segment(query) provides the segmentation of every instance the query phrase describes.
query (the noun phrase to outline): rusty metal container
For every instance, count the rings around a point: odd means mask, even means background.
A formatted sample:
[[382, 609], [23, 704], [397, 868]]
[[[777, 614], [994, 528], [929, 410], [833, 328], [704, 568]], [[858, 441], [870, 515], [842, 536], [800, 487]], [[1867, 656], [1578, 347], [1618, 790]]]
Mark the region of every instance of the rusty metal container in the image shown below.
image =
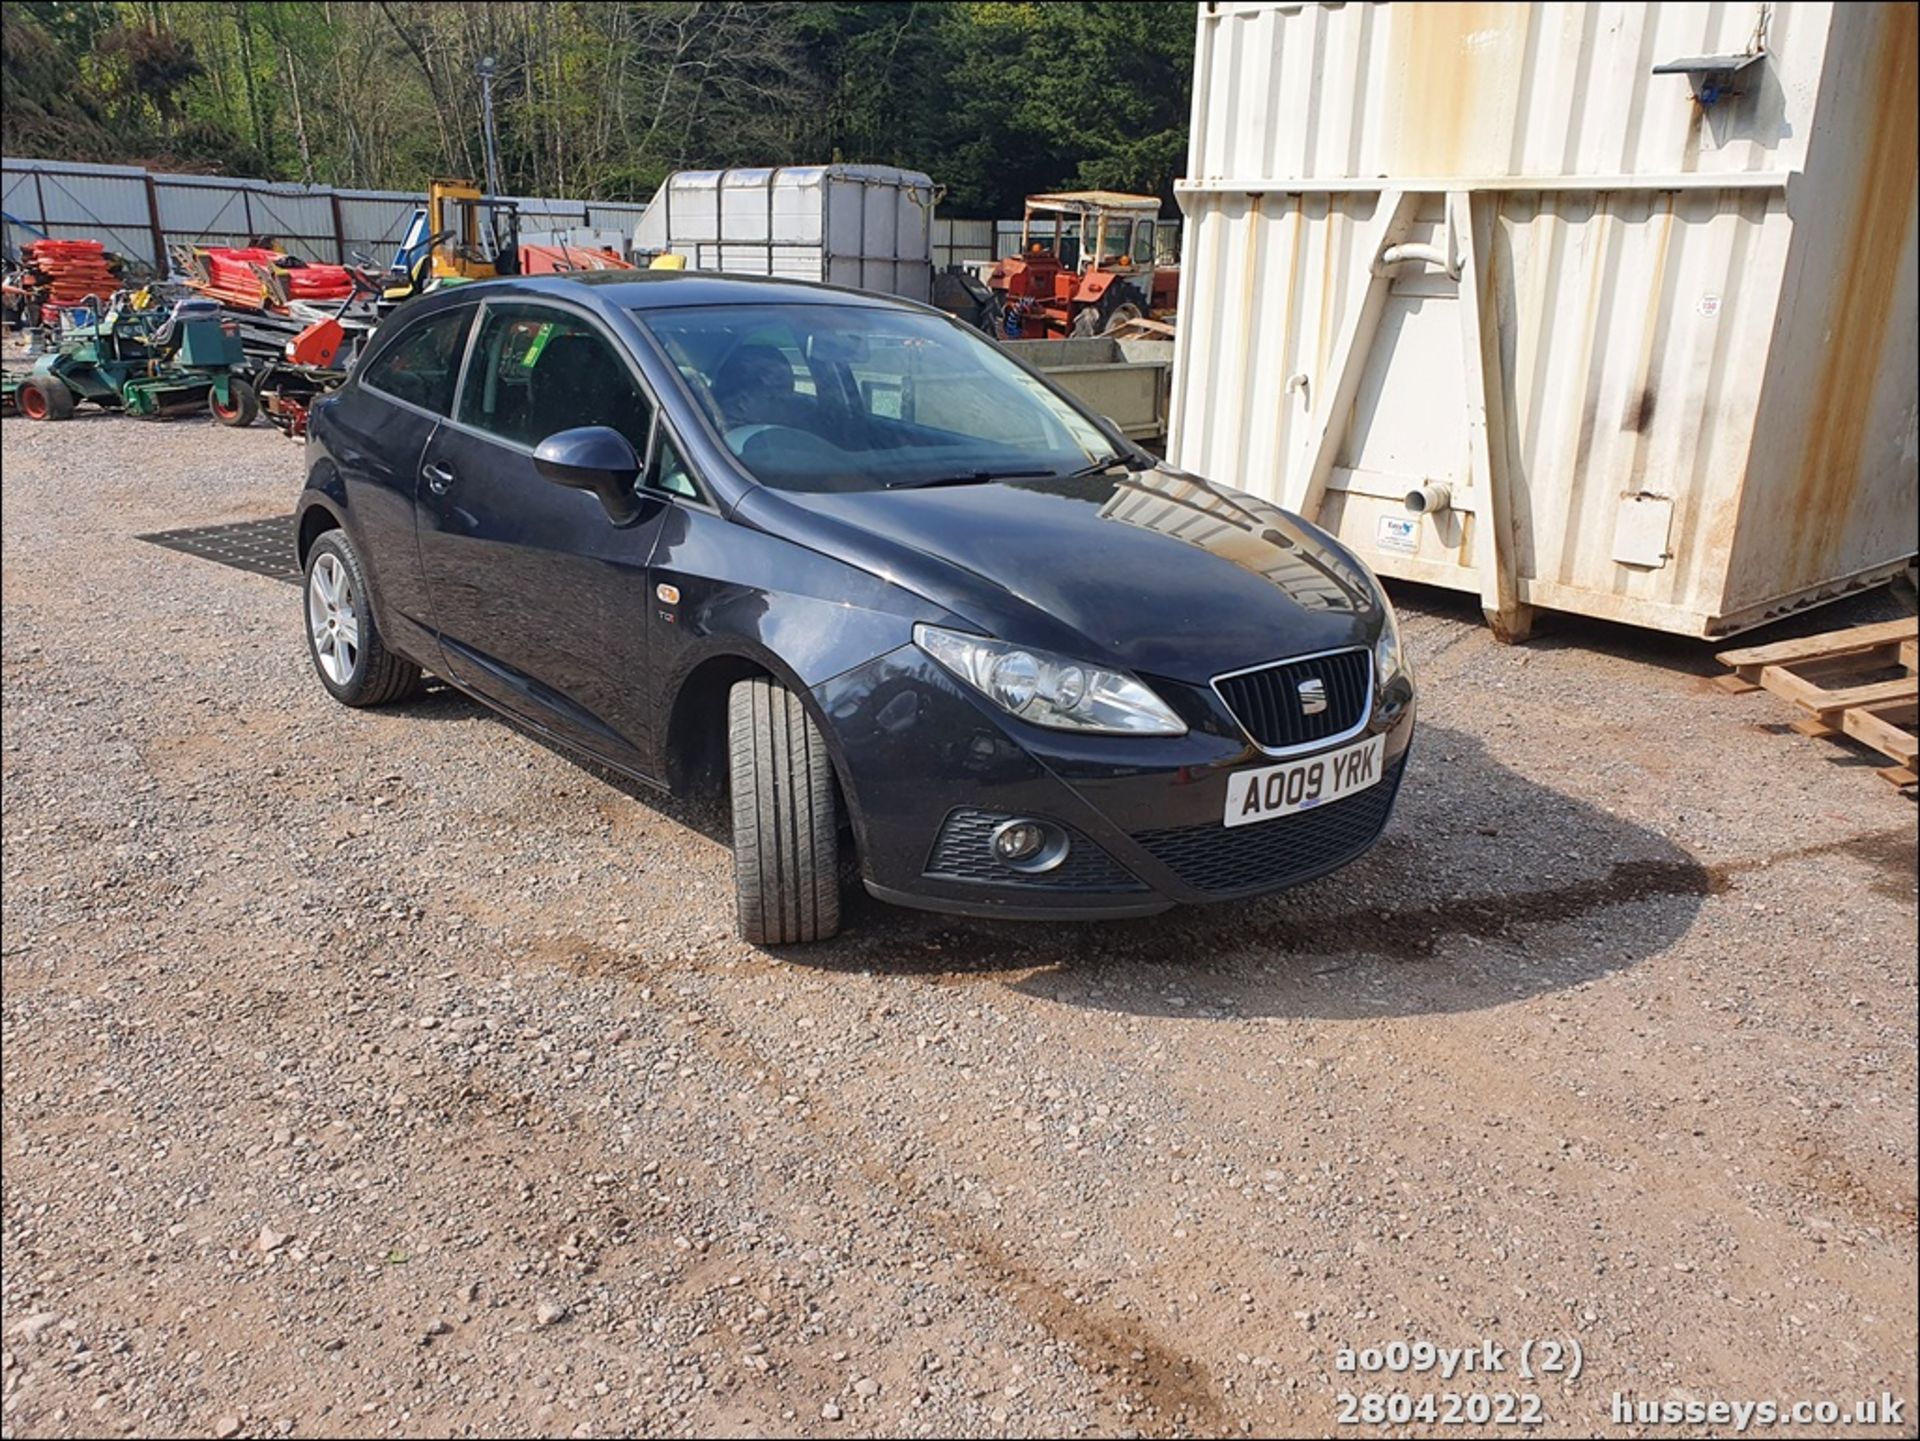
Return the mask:
[[1005, 350], [1047, 375], [1072, 394], [1119, 426], [1126, 436], [1149, 443], [1166, 435], [1173, 343], [1165, 340], [1119, 340], [1106, 336], [1078, 338], [1002, 341]]
[[1917, 361], [1916, 150], [1920, 17], [1912, 5], [1786, 4], [1200, 4], [1189, 176], [1177, 187], [1187, 219], [1168, 455], [1182, 467], [1280, 502], [1336, 533], [1384, 574], [1478, 593], [1497, 631], [1523, 637], [1537, 605], [1695, 636], [1719, 636], [1892, 576], [1916, 551]]

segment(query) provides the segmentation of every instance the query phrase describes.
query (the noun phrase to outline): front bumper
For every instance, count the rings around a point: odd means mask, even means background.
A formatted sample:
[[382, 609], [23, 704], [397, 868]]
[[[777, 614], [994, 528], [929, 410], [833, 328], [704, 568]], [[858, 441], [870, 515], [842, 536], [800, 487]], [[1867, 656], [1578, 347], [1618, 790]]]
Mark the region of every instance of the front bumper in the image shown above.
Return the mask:
[[[1191, 727], [1184, 737], [1086, 736], [1034, 727], [999, 712], [909, 644], [815, 689], [845, 785], [868, 891], [889, 902], [951, 912], [1019, 919], [1145, 915], [1179, 904], [1246, 898], [1296, 885], [1347, 863], [1372, 846], [1390, 816], [1411, 741], [1415, 707], [1411, 684], [1399, 679], [1375, 702], [1366, 732], [1325, 749], [1384, 734], [1383, 779], [1362, 792], [1294, 816], [1229, 829], [1222, 824], [1229, 773], [1276, 762], [1251, 745], [1211, 691], [1153, 678], [1148, 680]], [[982, 841], [999, 818], [1038, 818], [1065, 829], [1073, 842], [1067, 865], [1027, 878], [993, 862]]]

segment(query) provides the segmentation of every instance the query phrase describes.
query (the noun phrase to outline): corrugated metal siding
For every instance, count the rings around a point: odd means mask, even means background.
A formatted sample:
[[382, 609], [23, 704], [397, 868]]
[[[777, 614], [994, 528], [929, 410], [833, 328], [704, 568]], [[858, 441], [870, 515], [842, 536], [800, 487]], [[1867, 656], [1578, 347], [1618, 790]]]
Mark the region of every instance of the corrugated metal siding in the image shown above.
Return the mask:
[[1650, 74], [1655, 64], [1684, 57], [1744, 51], [1753, 39], [1762, 7], [1756, 3], [1405, 3], [1297, 4], [1226, 3], [1201, 7], [1194, 125], [1188, 180], [1370, 177], [1647, 175], [1798, 169], [1807, 145], [1806, 128], [1768, 126], [1784, 112], [1807, 115], [1813, 107], [1831, 5], [1786, 3], [1768, 6], [1766, 41], [1772, 57], [1759, 78], [1758, 123], [1749, 134], [1715, 134], [1732, 113], [1702, 115], [1691, 103], [1683, 76]]
[[1807, 169], [1790, 192], [1793, 234], [1740, 511], [1726, 601], [1729, 611], [1762, 605], [1776, 596], [1912, 552], [1920, 542], [1916, 474], [1920, 453], [1920, 138], [1912, 118], [1920, 108], [1920, 14], [1913, 5], [1845, 5], [1835, 8], [1827, 69], [1807, 151]]
[[636, 224], [645, 212], [646, 205], [638, 203], [622, 203], [590, 202], [585, 205], [586, 223], [596, 228], [618, 229], [630, 236]]
[[[112, 250], [143, 257], [151, 256], [153, 249], [144, 171], [126, 166], [77, 166], [53, 172], [41, 170], [33, 161], [20, 166], [10, 161], [6, 163], [5, 212], [56, 238], [98, 238]], [[15, 249], [35, 237], [31, 232], [8, 223], [8, 244]]]
[[[1386, 188], [1401, 184], [1421, 195], [1411, 241], [1446, 246], [1447, 191], [1472, 192], [1494, 217], [1483, 276], [1496, 301], [1499, 396], [1519, 599], [1697, 634], [1755, 620], [1747, 610], [1893, 563], [1914, 549], [1915, 322], [1912, 43], [1877, 36], [1895, 6], [1850, 11], [1828, 67], [1830, 5], [1769, 6], [1766, 59], [1755, 94], [1702, 113], [1680, 77], [1648, 75], [1655, 61], [1747, 46], [1758, 5], [1223, 5], [1201, 13], [1174, 410], [1168, 454], [1187, 468], [1296, 508], [1304, 502], [1313, 443], [1324, 425], [1342, 339], [1369, 287]], [[1386, 574], [1478, 590], [1484, 500], [1468, 483], [1468, 389], [1458, 286], [1438, 267], [1396, 266], [1317, 517]], [[1456, 508], [1407, 525], [1406, 490], [1428, 480], [1450, 484]], [[1882, 55], [1907, 55], [1906, 79], [1851, 75]], [[1806, 431], [1823, 423], [1832, 442], [1811, 462]], [[1851, 295], [1848, 340], [1832, 338]]]
[[341, 191], [340, 212], [345, 251], [350, 256], [360, 252], [380, 266], [387, 264], [405, 233], [414, 211], [426, 203], [424, 195], [404, 192]]
[[328, 194], [278, 189], [242, 181], [192, 177], [155, 177], [154, 194], [163, 233], [169, 246], [203, 244], [245, 244], [254, 237], [270, 237], [291, 254], [314, 260], [334, 261], [338, 258], [332, 207]]
[[933, 262], [936, 272], [945, 271], [949, 266], [995, 259], [995, 222], [991, 220], [959, 219], [936, 216], [933, 220], [931, 233]]
[[[253, 236], [271, 236], [289, 252], [307, 259], [331, 262], [363, 251], [384, 266], [415, 209], [425, 204], [424, 192], [360, 191], [294, 187], [231, 177], [153, 174], [139, 168], [10, 158], [4, 160], [4, 210], [24, 224], [7, 223], [7, 244], [15, 249], [33, 237], [28, 225], [63, 238], [96, 238], [123, 255], [165, 268], [168, 257], [156, 254], [154, 238], [156, 219], [165, 246], [244, 243]], [[529, 229], [589, 225], [630, 233], [645, 204], [513, 196]]]

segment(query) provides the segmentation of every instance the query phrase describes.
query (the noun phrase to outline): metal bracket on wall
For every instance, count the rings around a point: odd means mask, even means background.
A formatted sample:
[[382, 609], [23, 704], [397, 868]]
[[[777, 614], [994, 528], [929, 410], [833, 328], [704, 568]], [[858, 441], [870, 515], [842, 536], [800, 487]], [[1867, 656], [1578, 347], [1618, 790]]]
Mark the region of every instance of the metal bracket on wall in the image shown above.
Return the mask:
[[1764, 49], [1748, 53], [1709, 55], [1682, 58], [1653, 66], [1651, 71], [1653, 75], [1682, 74], [1687, 77], [1695, 99], [1702, 108], [1709, 108], [1722, 100], [1745, 93], [1741, 86], [1742, 72], [1766, 57]]

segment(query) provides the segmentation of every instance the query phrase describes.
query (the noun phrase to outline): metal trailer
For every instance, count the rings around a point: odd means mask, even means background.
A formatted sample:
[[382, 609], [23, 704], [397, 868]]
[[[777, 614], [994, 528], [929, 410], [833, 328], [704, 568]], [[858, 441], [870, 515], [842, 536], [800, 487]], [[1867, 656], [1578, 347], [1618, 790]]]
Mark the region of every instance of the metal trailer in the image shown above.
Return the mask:
[[1916, 7], [1902, 4], [1322, 4], [1213, 2], [1199, 5], [1190, 162], [1178, 192], [1187, 218], [1169, 454], [1183, 467], [1268, 497], [1332, 530], [1385, 574], [1477, 593], [1498, 633], [1521, 638], [1537, 605], [1694, 636], [1720, 636], [1894, 575], [1916, 550]]
[[682, 257], [690, 269], [825, 282], [928, 302], [932, 283], [932, 214], [937, 195], [932, 181], [924, 174], [885, 166], [838, 164], [834, 165], [676, 172], [663, 183], [634, 230], [635, 257], [670, 253]]
[[1157, 440], [1167, 433], [1174, 342], [1165, 340], [1119, 340], [1109, 337], [1004, 341], [1005, 349], [1117, 424], [1128, 437], [1141, 441]]

